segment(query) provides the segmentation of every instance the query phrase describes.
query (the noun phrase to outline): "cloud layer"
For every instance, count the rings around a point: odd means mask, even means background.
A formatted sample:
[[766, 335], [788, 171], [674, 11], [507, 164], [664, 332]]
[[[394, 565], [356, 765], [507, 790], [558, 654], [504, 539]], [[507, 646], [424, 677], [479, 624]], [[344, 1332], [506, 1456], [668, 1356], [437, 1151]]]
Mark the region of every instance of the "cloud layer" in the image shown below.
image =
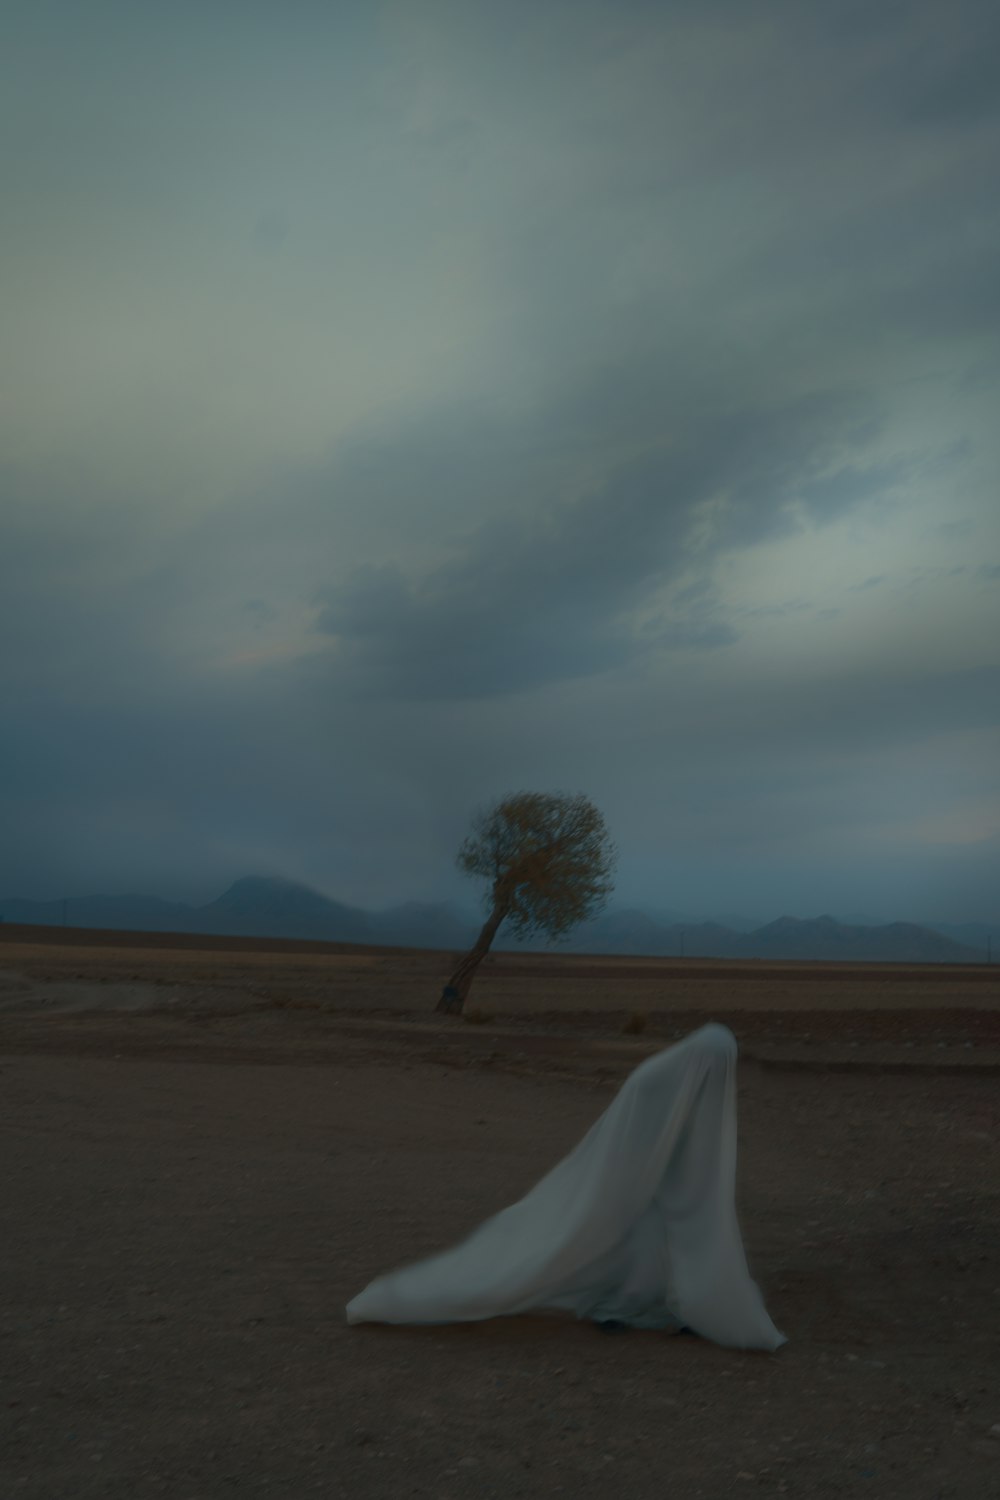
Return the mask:
[[516, 786], [582, 788], [602, 803], [621, 850], [620, 885], [628, 900], [763, 915], [871, 905], [873, 916], [996, 917], [1000, 525], [996, 511], [1000, 102], [995, 7], [598, 3], [305, 7], [293, 23], [264, 7], [175, 7], [148, 17], [109, 0], [81, 11], [57, 0], [14, 16], [0, 98], [21, 150], [4, 168], [7, 209], [0, 605], [8, 727], [0, 745], [1, 885], [8, 894], [51, 896], [112, 887], [197, 897], [246, 872], [295, 874], [346, 900], [373, 901], [453, 891], [451, 859], [476, 803]]

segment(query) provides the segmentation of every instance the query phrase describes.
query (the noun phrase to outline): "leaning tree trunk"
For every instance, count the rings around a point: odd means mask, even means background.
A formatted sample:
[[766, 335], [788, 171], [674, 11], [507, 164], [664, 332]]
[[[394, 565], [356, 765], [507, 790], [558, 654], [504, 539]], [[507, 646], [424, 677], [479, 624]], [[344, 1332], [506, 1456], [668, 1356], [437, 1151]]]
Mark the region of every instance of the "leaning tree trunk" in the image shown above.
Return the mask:
[[475, 943], [459, 964], [444, 988], [436, 1007], [437, 1012], [452, 1014], [461, 1013], [477, 968], [489, 950], [497, 931], [507, 912], [507, 902], [497, 901], [483, 926]]

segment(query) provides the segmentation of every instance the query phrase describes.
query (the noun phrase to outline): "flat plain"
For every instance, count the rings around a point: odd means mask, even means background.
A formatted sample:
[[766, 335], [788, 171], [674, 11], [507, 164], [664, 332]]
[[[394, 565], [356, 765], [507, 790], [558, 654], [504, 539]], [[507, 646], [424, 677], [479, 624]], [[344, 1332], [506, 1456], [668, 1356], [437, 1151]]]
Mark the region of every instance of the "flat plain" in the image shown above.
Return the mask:
[[[1000, 967], [772, 964], [495, 954], [479, 973], [465, 1021], [433, 1014], [451, 955], [292, 943], [0, 928], [0, 1106], [6, 1148], [0, 1160], [0, 1497], [207, 1500], [230, 1495], [400, 1497], [616, 1496], [866, 1495], [886, 1500], [975, 1500], [1000, 1495], [1000, 1172]], [[587, 1325], [546, 1315], [435, 1329], [347, 1328], [342, 1306], [376, 1273], [450, 1243], [524, 1191], [582, 1135], [638, 1060], [711, 1018], [731, 1025], [741, 1046], [739, 1209], [751, 1269], [788, 1344], [775, 1356], [725, 1350], [695, 1338], [633, 1333], [610, 1338]]]

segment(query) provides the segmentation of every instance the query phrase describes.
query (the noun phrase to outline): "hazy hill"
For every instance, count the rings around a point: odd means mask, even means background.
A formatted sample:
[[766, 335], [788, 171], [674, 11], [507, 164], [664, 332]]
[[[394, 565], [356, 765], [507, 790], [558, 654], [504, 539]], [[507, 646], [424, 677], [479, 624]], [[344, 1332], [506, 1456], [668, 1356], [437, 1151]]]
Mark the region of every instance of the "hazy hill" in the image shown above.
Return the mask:
[[303, 885], [275, 878], [252, 877], [236, 881], [219, 899], [199, 907], [146, 896], [95, 896], [51, 902], [36, 902], [16, 899], [0, 902], [0, 915], [8, 922], [131, 931], [172, 931], [244, 936], [266, 936], [366, 943], [380, 941], [373, 934], [371, 914], [333, 901]]
[[377, 941], [371, 916], [363, 910], [335, 902], [306, 886], [277, 878], [250, 877], [236, 882], [217, 900], [195, 910], [201, 931], [237, 935], [319, 939], [337, 942], [372, 943]]
[[873, 927], [845, 925], [827, 915], [810, 921], [785, 917], [738, 938], [732, 949], [739, 956], [778, 959], [790, 959], [916, 962], [975, 962], [979, 955], [922, 926], [899, 922]]
[[[10, 922], [133, 931], [162, 931], [317, 940], [460, 950], [471, 944], [482, 919], [449, 903], [408, 902], [377, 913], [338, 903], [301, 884], [276, 878], [251, 877], [236, 881], [219, 899], [199, 907], [142, 896], [99, 896], [52, 902], [0, 901], [0, 916]], [[879, 926], [840, 922], [828, 915], [808, 921], [787, 917], [749, 931], [739, 931], [717, 922], [679, 922], [638, 909], [612, 909], [576, 929], [557, 945], [535, 940], [521, 942], [499, 931], [496, 948], [627, 955], [903, 962], [982, 962], [985, 944], [965, 945], [931, 926], [899, 922]]]
[[988, 951], [993, 959], [1000, 957], [1000, 925], [995, 928], [983, 923], [946, 924], [927, 921], [920, 925], [946, 937], [963, 947], [978, 951], [984, 960]]
[[[559, 949], [584, 953], [629, 954], [664, 954], [668, 951], [669, 929], [647, 913], [636, 909], [612, 909], [577, 927], [558, 945]], [[502, 931], [498, 938], [502, 943]]]
[[[624, 955], [673, 956], [728, 956], [737, 933], [719, 924], [711, 922], [685, 923], [674, 920], [666, 922], [638, 909], [611, 910], [576, 928], [558, 948], [567, 951]], [[503, 945], [501, 932], [499, 943]]]

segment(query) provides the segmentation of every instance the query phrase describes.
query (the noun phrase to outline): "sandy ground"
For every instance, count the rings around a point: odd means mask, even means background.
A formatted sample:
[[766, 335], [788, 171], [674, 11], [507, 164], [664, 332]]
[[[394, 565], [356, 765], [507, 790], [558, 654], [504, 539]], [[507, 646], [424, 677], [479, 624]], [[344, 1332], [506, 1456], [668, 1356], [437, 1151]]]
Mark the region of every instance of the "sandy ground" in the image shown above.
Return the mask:
[[[25, 943], [0, 941], [0, 1111], [6, 1148], [0, 1159], [0, 1497], [213, 1500], [231, 1495], [401, 1497], [723, 1497], [743, 1494], [969, 1500], [1000, 1495], [1000, 1321], [997, 1018], [995, 978], [969, 969], [811, 974], [787, 965], [741, 977], [735, 967], [643, 965], [498, 962], [473, 997], [491, 1019], [472, 1026], [429, 1017], [441, 956], [275, 953]], [[744, 1054], [763, 1059], [741, 1076], [740, 1210], [751, 1267], [789, 1344], [776, 1355], [732, 1353], [694, 1338], [634, 1333], [611, 1337], [576, 1322], [542, 1316], [426, 1331], [346, 1327], [342, 1304], [377, 1272], [450, 1242], [524, 1190], [582, 1134], [636, 1060], [691, 1022], [719, 1013], [734, 1019]], [[648, 1017], [644, 1033], [622, 1033], [633, 1012]], [[570, 1004], [585, 984], [591, 1006]]]

